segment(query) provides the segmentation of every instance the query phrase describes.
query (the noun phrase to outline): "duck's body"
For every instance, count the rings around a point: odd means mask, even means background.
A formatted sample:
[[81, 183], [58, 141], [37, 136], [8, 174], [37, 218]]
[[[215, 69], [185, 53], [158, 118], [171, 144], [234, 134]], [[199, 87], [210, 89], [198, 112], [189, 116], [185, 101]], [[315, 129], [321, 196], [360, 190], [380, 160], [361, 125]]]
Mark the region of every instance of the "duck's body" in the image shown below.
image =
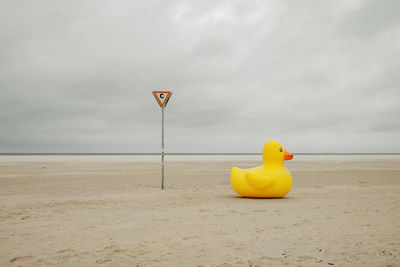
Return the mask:
[[231, 171], [231, 181], [233, 189], [240, 195], [246, 197], [267, 197], [271, 198], [282, 197], [290, 191], [292, 184], [292, 180], [291, 175], [288, 170], [284, 167], [283, 162], [285, 160], [293, 159], [293, 155], [284, 150], [278, 141], [270, 141], [265, 146], [263, 152], [263, 166], [247, 169], [240, 169], [234, 166]]

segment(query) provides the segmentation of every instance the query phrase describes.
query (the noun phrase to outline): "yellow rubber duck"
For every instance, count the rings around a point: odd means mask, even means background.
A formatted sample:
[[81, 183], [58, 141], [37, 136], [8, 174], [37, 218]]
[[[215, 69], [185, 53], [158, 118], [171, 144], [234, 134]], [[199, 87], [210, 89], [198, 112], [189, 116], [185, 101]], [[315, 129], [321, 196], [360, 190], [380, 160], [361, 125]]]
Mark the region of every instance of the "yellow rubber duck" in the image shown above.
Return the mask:
[[279, 142], [275, 141], [268, 141], [264, 147], [263, 152], [263, 166], [247, 169], [240, 169], [234, 166], [231, 171], [231, 181], [233, 189], [240, 195], [245, 197], [268, 198], [276, 198], [285, 196], [290, 190], [292, 186], [292, 180], [291, 175], [288, 170], [284, 167], [283, 162], [285, 160], [289, 160], [293, 159], [293, 154], [287, 152]]

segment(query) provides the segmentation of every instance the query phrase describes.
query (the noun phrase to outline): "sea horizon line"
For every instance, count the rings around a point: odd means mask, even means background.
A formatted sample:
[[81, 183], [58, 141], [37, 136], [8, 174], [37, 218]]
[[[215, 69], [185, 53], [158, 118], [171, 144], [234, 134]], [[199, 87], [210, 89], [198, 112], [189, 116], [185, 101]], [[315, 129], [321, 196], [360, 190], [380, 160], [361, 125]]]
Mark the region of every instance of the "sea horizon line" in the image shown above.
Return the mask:
[[[141, 153], [130, 152], [126, 153], [112, 152], [108, 153], [104, 152], [94, 152], [96, 153], [88, 152], [7, 152], [3, 153], [0, 153], [0, 156], [59, 156], [102, 156], [100, 155], [109, 156], [120, 156], [124, 155], [141, 156], [156, 156], [161, 154], [160, 152], [156, 153], [151, 152]], [[385, 153], [383, 152], [368, 152], [364, 153], [358, 152], [294, 152], [293, 155], [400, 155], [400, 152]], [[171, 155], [181, 156], [204, 155], [258, 155], [262, 155], [262, 153], [241, 153], [219, 152], [212, 153], [212, 152], [207, 153], [199, 152], [187, 153], [175, 152], [164, 153], [165, 156]]]

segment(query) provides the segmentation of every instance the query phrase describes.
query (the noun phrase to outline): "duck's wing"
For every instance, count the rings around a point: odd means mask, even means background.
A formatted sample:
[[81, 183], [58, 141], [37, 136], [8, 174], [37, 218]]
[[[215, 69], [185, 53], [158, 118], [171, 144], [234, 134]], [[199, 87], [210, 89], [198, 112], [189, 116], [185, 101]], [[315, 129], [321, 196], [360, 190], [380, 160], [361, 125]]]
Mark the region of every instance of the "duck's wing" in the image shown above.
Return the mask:
[[247, 183], [252, 187], [256, 189], [265, 189], [272, 186], [274, 184], [274, 180], [271, 176], [263, 174], [259, 174], [248, 172], [245, 175]]

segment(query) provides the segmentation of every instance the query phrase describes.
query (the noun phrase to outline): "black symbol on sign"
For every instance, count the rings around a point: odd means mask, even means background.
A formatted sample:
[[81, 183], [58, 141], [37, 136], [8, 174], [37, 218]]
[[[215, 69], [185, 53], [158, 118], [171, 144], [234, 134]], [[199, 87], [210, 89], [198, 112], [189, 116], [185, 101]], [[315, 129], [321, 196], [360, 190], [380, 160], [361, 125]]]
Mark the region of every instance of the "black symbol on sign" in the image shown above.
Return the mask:
[[161, 100], [163, 97], [164, 99], [164, 94], [162, 92], [160, 95]]

